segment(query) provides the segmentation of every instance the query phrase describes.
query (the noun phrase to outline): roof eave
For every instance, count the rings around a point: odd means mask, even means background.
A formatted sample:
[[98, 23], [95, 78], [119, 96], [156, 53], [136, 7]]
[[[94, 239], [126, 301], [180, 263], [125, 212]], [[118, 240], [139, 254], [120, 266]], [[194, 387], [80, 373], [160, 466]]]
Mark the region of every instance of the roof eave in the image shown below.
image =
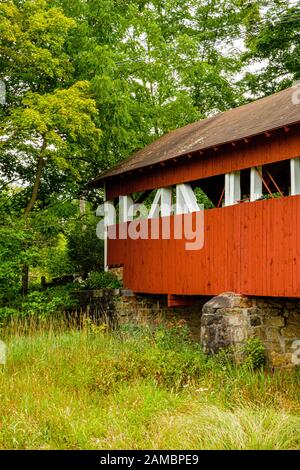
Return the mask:
[[251, 139], [277, 131], [283, 129], [288, 128], [295, 125], [300, 124], [300, 119], [274, 128], [270, 128], [266, 129], [259, 133], [252, 134], [246, 135], [237, 139], [234, 139], [207, 147], [192, 150], [181, 154], [175, 155], [165, 160], [154, 163], [142, 165], [138, 167], [126, 170], [122, 172], [111, 174], [109, 173], [114, 169], [105, 170], [103, 174], [101, 174], [87, 185], [87, 189], [94, 189], [103, 186], [105, 182], [109, 179], [119, 178], [122, 176], [143, 170], [147, 168], [162, 166], [162, 163], [166, 164], [175, 159], [187, 158], [189, 156], [201, 152], [202, 154], [216, 148], [220, 149], [221, 148], [234, 143], [238, 143], [244, 141], [247, 139]]

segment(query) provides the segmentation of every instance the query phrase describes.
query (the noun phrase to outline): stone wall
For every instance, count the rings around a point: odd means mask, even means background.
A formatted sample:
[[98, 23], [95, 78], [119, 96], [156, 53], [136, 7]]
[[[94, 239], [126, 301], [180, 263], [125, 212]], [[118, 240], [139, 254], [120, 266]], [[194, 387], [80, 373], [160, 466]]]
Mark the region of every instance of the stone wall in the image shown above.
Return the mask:
[[300, 301], [275, 298], [255, 298], [245, 297], [229, 293], [225, 293], [210, 300], [204, 305], [201, 323], [201, 342], [205, 353], [215, 353], [221, 349], [230, 346], [241, 346], [250, 338], [255, 337], [260, 338], [265, 348], [267, 364], [272, 368], [291, 367], [300, 363]]
[[199, 342], [200, 338], [201, 318], [203, 306], [207, 300], [207, 298], [196, 298], [192, 306], [178, 307], [168, 307], [167, 302], [167, 296], [153, 295], [121, 295], [116, 300], [115, 306], [119, 319], [119, 324], [124, 324], [132, 321], [138, 324], [153, 324], [159, 322], [163, 322], [185, 320], [193, 338], [194, 339]]
[[265, 347], [267, 363], [271, 368], [287, 367], [294, 366], [300, 361], [300, 300], [294, 301], [285, 299], [253, 298], [227, 293], [218, 296], [210, 299], [202, 297], [194, 297], [192, 306], [168, 308], [167, 303], [167, 297], [156, 295], [135, 295], [130, 291], [122, 289], [102, 289], [90, 291], [78, 291], [76, 295], [79, 305], [78, 311], [70, 313], [74, 316], [88, 315], [96, 322], [105, 322], [113, 328], [131, 322], [143, 325], [184, 319], [195, 341], [200, 341], [205, 352], [209, 354], [213, 354], [229, 346], [241, 346], [250, 338], [255, 337], [260, 338]]
[[79, 304], [79, 309], [70, 313], [75, 316], [87, 315], [97, 322], [104, 322], [113, 327], [125, 324], [129, 322], [133, 322], [141, 325], [146, 324], [153, 324], [159, 322], [168, 322], [171, 320], [185, 320], [193, 338], [198, 342], [200, 339], [201, 317], [203, 305], [207, 302], [208, 298], [204, 297], [194, 298], [193, 306], [168, 308], [167, 303], [167, 296], [163, 295], [137, 295], [128, 290], [122, 289], [98, 289], [100, 290], [78, 291], [75, 294]]

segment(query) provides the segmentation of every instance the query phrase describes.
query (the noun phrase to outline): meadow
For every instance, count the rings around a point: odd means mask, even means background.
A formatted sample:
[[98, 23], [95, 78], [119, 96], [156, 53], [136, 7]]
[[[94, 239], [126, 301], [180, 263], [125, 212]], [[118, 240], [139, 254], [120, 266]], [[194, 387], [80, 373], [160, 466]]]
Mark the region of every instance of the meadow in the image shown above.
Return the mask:
[[153, 328], [130, 325], [109, 333], [104, 325], [97, 326], [86, 320], [82, 327], [67, 328], [63, 325], [26, 323], [18, 321], [1, 329], [0, 336], [8, 345], [7, 364], [0, 367], [0, 449], [300, 449], [300, 430], [299, 371], [271, 372], [261, 368], [255, 369], [249, 363], [236, 367], [224, 353], [210, 359], [202, 353], [198, 344], [191, 341], [184, 324], [177, 324]]

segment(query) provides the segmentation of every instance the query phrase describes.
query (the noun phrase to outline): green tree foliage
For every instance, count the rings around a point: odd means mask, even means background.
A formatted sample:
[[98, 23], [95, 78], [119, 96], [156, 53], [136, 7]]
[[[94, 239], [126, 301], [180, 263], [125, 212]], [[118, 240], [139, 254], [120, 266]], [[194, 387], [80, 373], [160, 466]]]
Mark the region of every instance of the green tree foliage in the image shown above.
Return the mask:
[[[75, 180], [80, 176], [81, 160], [85, 163], [88, 159], [88, 153], [97, 150], [97, 143], [100, 133], [92, 119], [97, 113], [95, 102], [87, 96], [89, 86], [87, 82], [78, 82], [67, 89], [59, 90], [41, 95], [37, 93], [27, 92], [21, 102], [20, 106], [15, 107], [2, 122], [0, 128], [0, 137], [2, 137], [2, 149], [11, 156], [10, 161], [14, 159], [23, 164], [28, 160], [33, 160], [36, 167], [34, 174], [32, 192], [25, 211], [26, 215], [30, 213], [35, 203], [45, 167], [48, 161], [59, 171], [70, 173]], [[17, 135], [14, 133], [18, 129]]]
[[26, 225], [24, 219], [19, 217], [12, 204], [12, 195], [5, 191], [0, 194], [0, 303], [9, 303], [20, 293], [22, 269], [24, 265], [36, 266], [40, 263], [42, 254], [40, 250], [42, 239], [42, 235], [32, 227], [29, 229]]
[[85, 217], [78, 220], [72, 225], [66, 237], [67, 241], [68, 254], [76, 273], [81, 274], [85, 278], [90, 271], [100, 271], [103, 269], [104, 255], [104, 250], [103, 241], [97, 238], [96, 237], [96, 227], [99, 220], [92, 214], [88, 213]]
[[227, 0], [222, 2], [187, 0], [120, 1], [112, 0], [73, 1], [55, 0], [53, 5], [62, 7], [67, 14], [76, 20], [76, 27], [69, 32], [68, 50], [74, 59], [75, 73], [78, 79], [90, 79], [99, 109], [100, 124], [103, 134], [99, 149], [99, 163], [107, 167], [132, 153], [166, 132], [216, 112], [225, 110], [240, 103], [241, 97], [233, 77], [241, 68], [238, 51], [234, 47], [234, 41], [239, 37], [244, 10], [238, 0]]
[[[246, 74], [245, 79], [246, 86], [251, 92], [252, 96], [258, 97], [268, 95], [292, 85], [293, 81], [300, 79], [300, 37], [299, 33], [300, 11], [300, 1], [276, 0], [265, 2], [256, 2], [256, 14], [254, 19], [252, 10], [252, 21], [245, 22], [248, 32], [246, 42], [247, 50], [243, 57], [243, 59], [251, 63], [260, 65], [255, 72]], [[265, 8], [257, 9], [257, 4]]]
[[75, 81], [72, 59], [66, 52], [66, 41], [69, 32], [75, 25], [75, 21], [65, 16], [61, 9], [48, 6], [44, 0], [34, 1], [28, 0], [24, 2], [5, 2], [0, 5], [0, 27], [1, 31], [0, 48], [1, 66], [0, 77], [7, 85], [7, 104], [4, 108], [0, 128], [0, 147], [2, 164], [6, 179], [15, 180], [21, 179], [23, 183], [28, 184], [30, 197], [27, 202], [26, 214], [30, 213], [38, 196], [38, 192], [45, 172], [45, 168], [48, 164], [54, 179], [58, 174], [68, 181], [70, 174], [75, 181], [80, 174], [81, 164], [97, 151], [97, 143], [101, 134], [95, 122], [98, 114], [95, 101], [91, 97], [89, 81]]
[[[3, 0], [0, 4], [0, 79], [7, 85], [6, 105], [0, 104], [0, 289], [2, 298], [9, 298], [19, 292], [24, 265], [30, 267], [30, 274], [54, 276], [101, 269], [101, 243], [93, 233], [95, 224], [94, 211], [103, 196], [102, 192], [87, 192], [87, 183], [101, 171], [126, 157], [168, 131], [238, 105], [250, 99], [268, 94], [290, 85], [299, 75], [299, 2], [283, 0], [76, 0]], [[84, 197], [88, 201], [86, 215], [79, 211], [79, 200]], [[212, 206], [203, 193], [198, 198], [208, 207]]]
[[[97, 125], [98, 111], [87, 80], [75, 80], [72, 59], [68, 54], [66, 48], [66, 41], [69, 32], [75, 25], [75, 21], [65, 16], [60, 8], [50, 6], [44, 0], [34, 1], [28, 0], [24, 2], [7, 1], [0, 5], [0, 29], [2, 33], [0, 40], [1, 73], [0, 78], [7, 83], [7, 105], [3, 107], [0, 125], [0, 143], [2, 179], [2, 185], [18, 181], [23, 189], [23, 200], [18, 211], [24, 214], [23, 224], [27, 234], [22, 243], [22, 254], [35, 245], [31, 236], [32, 222], [29, 217], [36, 204], [44, 178], [48, 185], [47, 191], [42, 191], [45, 197], [44, 206], [53, 194], [59, 199], [62, 195], [57, 192], [63, 189], [78, 191], [75, 183], [80, 183], [90, 160], [97, 151], [101, 132]], [[28, 257], [23, 260], [23, 292], [27, 292], [29, 266], [33, 266]], [[60, 181], [60, 185], [54, 184], [52, 189], [52, 181]], [[19, 256], [20, 261], [25, 256]]]

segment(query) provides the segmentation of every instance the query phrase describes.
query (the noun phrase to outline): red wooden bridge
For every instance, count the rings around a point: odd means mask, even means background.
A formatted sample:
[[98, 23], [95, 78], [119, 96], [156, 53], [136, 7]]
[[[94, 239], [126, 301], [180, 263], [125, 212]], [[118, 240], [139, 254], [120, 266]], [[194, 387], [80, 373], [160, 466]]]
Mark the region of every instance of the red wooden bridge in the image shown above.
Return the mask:
[[[300, 297], [300, 106], [293, 102], [294, 89], [290, 88], [274, 95], [171, 132], [139, 152], [129, 159], [95, 179], [91, 186], [100, 187], [104, 182], [106, 190], [106, 199], [112, 204], [126, 207], [147, 198], [152, 190], [161, 190], [160, 197], [170, 201], [179, 187], [185, 187], [188, 195], [199, 187], [215, 207], [204, 210], [204, 244], [202, 249], [191, 251], [185, 250], [186, 238], [176, 239], [172, 236], [168, 239], [163, 239], [160, 232], [158, 239], [107, 239], [107, 267], [124, 266], [124, 285], [135, 292], [180, 295], [215, 295], [227, 291], [256, 296]], [[172, 213], [170, 208], [170, 213], [160, 218], [160, 225], [166, 216], [172, 227], [179, 213]], [[195, 220], [196, 212], [190, 208], [184, 216]], [[134, 222], [124, 216], [119, 228]], [[141, 225], [150, 225], [152, 218], [139, 221]]]

